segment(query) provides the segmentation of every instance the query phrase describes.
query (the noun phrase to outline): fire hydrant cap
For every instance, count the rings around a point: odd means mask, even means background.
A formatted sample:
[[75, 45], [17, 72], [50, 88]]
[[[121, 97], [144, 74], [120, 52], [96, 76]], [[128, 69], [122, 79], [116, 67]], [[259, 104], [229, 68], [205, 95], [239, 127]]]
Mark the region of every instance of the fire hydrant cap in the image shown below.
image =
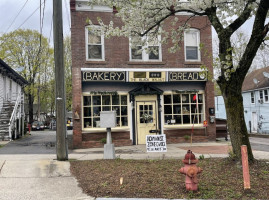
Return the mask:
[[199, 162], [197, 161], [199, 160], [195, 159], [195, 155], [193, 154], [191, 150], [190, 151], [189, 149], [185, 155], [185, 159], [181, 161], [183, 161], [183, 163], [188, 164], [195, 164]]

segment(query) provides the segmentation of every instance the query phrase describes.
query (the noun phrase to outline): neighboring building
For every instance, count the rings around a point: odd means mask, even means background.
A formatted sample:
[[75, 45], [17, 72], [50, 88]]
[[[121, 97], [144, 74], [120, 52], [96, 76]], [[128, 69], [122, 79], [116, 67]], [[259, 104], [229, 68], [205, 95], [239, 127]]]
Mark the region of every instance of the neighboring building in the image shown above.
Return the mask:
[[224, 100], [222, 96], [215, 96], [215, 104], [216, 114], [216, 118], [223, 119], [227, 119], [226, 114], [225, 105]]
[[0, 58], [0, 139], [5, 140], [14, 139], [24, 134], [24, 107], [23, 109], [24, 101], [24, 97], [23, 88], [27, 83], [27, 81], [17, 73], [2, 60]]
[[[181, 50], [176, 53], [169, 53], [168, 49], [171, 44], [154, 44], [148, 47], [155, 48], [155, 53], [137, 52], [129, 43], [129, 38], [119, 37], [104, 38], [102, 34], [96, 35], [88, 29], [86, 22], [89, 17], [95, 25], [99, 16], [106, 23], [113, 20], [115, 26], [122, 26], [121, 22], [114, 16], [113, 9], [103, 6], [91, 7], [86, 0], [70, 0], [71, 16], [72, 66], [73, 100], [73, 147], [78, 148], [99, 147], [103, 146], [102, 142], [106, 136], [106, 129], [100, 127], [100, 112], [115, 110], [117, 115], [117, 127], [112, 129], [112, 136], [113, 142], [116, 146], [127, 145], [145, 144], [146, 135], [153, 134], [166, 134], [167, 142], [172, 143], [183, 142], [185, 134], [190, 136], [194, 125], [193, 141], [201, 141], [216, 140], [216, 128], [214, 120], [214, 84], [199, 74], [201, 65], [206, 65], [212, 74], [212, 58], [206, 55], [212, 54], [212, 46], [211, 27], [206, 16], [193, 17], [178, 15], [182, 20], [187, 19], [191, 26], [190, 31], [185, 31], [185, 39], [182, 43]], [[204, 120], [208, 120], [208, 127], [203, 126]], [[200, 52], [200, 42], [205, 46]], [[98, 29], [98, 25], [91, 27]], [[174, 20], [171, 16], [168, 20]], [[197, 100], [193, 97], [197, 94]], [[196, 109], [196, 103], [198, 103], [198, 109]]]
[[[269, 134], [269, 98], [268, 94], [269, 84], [269, 67], [256, 70], [247, 75], [245, 79], [242, 87], [242, 91], [244, 111], [244, 116], [248, 132], [253, 133]], [[216, 117], [226, 119], [226, 113], [225, 108], [224, 101], [222, 96], [216, 96], [215, 99]]]
[[247, 75], [243, 84], [242, 91], [243, 98], [244, 102], [244, 112], [246, 124], [249, 132], [255, 132], [263, 134], [269, 134], [269, 98], [268, 94], [269, 84], [269, 65], [268, 67], [256, 70]]

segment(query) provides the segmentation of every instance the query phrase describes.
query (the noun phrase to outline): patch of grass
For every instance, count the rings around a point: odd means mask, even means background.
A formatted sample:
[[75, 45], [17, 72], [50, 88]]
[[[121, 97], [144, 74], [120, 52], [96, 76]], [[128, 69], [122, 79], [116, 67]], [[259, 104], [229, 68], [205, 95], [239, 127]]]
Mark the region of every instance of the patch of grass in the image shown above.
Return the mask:
[[106, 144], [106, 138], [102, 138], [100, 141], [101, 143]]
[[190, 136], [189, 135], [185, 135], [183, 136], [185, 140], [190, 140]]
[[[203, 172], [198, 177], [199, 182], [198, 184], [199, 190], [194, 192], [188, 192], [185, 188], [185, 176], [177, 171], [184, 166], [181, 160], [170, 159], [162, 160], [123, 160], [125, 159], [109, 160], [79, 161], [70, 161], [72, 174], [76, 177], [81, 187], [85, 193], [94, 197], [103, 197], [136, 198], [157, 198], [180, 199], [263, 199], [269, 197], [269, 165], [264, 161], [256, 161], [249, 166], [251, 178], [251, 190], [245, 191], [243, 185], [242, 172], [242, 168], [239, 168], [237, 163], [228, 158], [212, 158], [199, 161], [198, 166], [202, 168]], [[123, 184], [120, 186], [120, 178], [123, 177]]]
[[203, 154], [199, 156], [199, 160], [204, 160], [205, 158]]

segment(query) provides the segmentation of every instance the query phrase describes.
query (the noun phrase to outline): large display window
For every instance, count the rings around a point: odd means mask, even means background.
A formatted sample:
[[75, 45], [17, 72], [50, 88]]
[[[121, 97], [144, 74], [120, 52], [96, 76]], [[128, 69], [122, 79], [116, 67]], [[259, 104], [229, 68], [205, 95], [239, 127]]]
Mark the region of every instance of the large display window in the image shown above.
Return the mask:
[[115, 110], [117, 114], [117, 127], [127, 127], [128, 125], [128, 98], [127, 94], [110, 94], [96, 95], [92, 94], [88, 95], [86, 94], [84, 95], [83, 96], [83, 129], [98, 128], [100, 128], [100, 112], [103, 111], [111, 111]]
[[164, 125], [172, 125], [170, 126], [179, 125], [201, 124], [202, 124], [205, 118], [204, 103], [204, 94], [200, 92], [198, 93], [174, 93], [174, 92], [167, 94], [166, 92], [163, 97], [164, 113]]

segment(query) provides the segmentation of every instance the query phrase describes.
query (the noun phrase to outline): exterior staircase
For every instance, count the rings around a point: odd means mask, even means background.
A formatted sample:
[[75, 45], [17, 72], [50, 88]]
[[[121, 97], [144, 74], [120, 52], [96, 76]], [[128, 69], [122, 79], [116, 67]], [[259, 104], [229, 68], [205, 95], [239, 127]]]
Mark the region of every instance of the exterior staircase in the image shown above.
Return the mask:
[[9, 101], [5, 101], [3, 104], [2, 109], [0, 115], [0, 140], [9, 140], [13, 138], [9, 138], [9, 123], [11, 116], [12, 113], [15, 105], [15, 103]]

